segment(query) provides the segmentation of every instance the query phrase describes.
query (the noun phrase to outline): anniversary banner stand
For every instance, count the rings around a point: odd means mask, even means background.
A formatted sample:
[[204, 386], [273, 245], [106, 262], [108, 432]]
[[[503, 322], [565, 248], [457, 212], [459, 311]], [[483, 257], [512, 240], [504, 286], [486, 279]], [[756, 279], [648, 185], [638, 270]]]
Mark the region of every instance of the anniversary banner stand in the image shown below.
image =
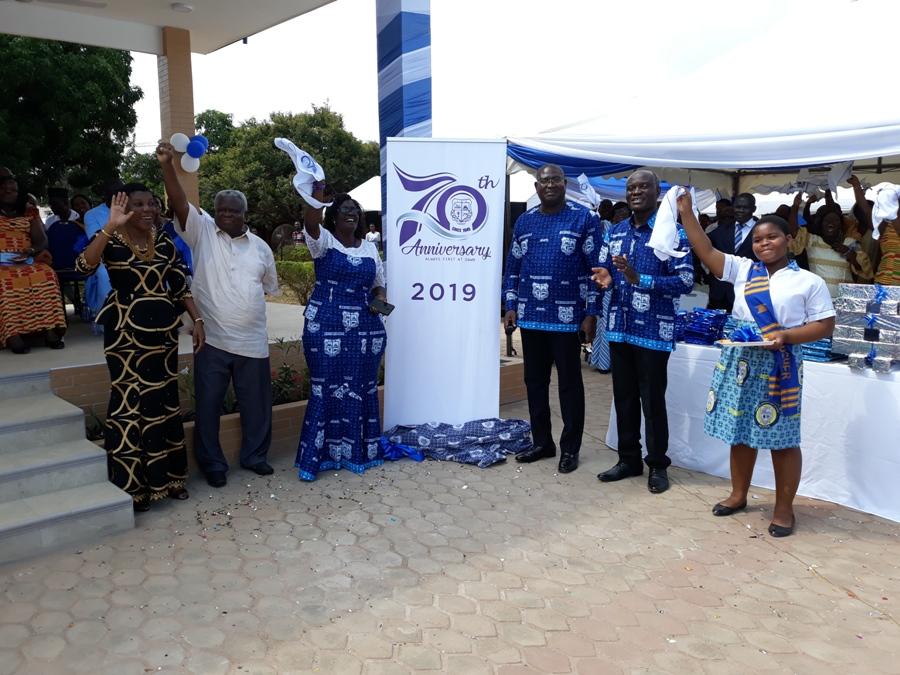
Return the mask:
[[455, 424], [499, 415], [499, 342], [502, 249], [505, 194], [506, 143], [501, 140], [453, 140], [422, 138], [388, 138], [386, 147], [387, 201], [383, 232], [387, 253], [387, 298], [396, 308], [388, 318], [384, 427], [414, 425], [437, 421]]

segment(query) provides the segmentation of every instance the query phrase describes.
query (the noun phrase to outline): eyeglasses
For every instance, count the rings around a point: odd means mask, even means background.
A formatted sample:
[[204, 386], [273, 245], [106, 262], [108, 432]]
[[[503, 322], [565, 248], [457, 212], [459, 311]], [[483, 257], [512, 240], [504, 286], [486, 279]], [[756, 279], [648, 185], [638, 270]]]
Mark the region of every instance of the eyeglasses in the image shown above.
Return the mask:
[[565, 182], [565, 178], [560, 176], [549, 176], [540, 179], [539, 178], [537, 182], [541, 185], [545, 186], [554, 185], [560, 185]]
[[337, 212], [343, 214], [354, 213], [358, 213], [359, 211], [358, 207], [354, 204], [348, 204], [340, 206]]

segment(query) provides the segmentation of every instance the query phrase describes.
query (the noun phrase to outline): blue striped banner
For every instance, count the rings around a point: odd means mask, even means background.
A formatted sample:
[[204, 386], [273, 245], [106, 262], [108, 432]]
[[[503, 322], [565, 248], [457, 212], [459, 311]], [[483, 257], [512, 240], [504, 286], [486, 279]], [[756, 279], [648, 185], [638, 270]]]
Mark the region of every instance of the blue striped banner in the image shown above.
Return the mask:
[[431, 137], [432, 127], [430, 0], [377, 0], [377, 47], [379, 94], [379, 125], [381, 153], [382, 215], [386, 212], [385, 145], [387, 137]]

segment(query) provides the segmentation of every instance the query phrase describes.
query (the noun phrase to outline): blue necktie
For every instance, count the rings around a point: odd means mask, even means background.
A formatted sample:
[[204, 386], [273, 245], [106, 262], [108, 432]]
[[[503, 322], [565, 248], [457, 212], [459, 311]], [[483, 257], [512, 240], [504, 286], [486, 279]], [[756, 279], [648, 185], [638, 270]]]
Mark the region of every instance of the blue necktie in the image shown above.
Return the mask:
[[741, 238], [742, 230], [742, 225], [738, 224], [736, 226], [735, 233], [734, 248], [735, 254], [742, 243], [742, 236]]

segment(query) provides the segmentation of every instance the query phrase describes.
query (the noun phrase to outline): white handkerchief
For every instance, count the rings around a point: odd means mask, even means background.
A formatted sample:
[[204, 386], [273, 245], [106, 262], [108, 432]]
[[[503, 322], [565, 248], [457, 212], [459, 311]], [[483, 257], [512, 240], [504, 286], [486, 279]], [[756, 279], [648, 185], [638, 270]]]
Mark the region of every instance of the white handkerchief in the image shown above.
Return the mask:
[[587, 175], [583, 173], [577, 178], [580, 191], [584, 197], [591, 205], [595, 209], [597, 208], [601, 200], [598, 194], [590, 183]]
[[331, 205], [331, 202], [323, 203], [312, 197], [313, 182], [325, 180], [324, 171], [311, 155], [299, 148], [290, 140], [283, 138], [275, 138], [274, 145], [289, 155], [297, 171], [292, 181], [294, 188], [309, 205], [315, 208], [320, 208]]
[[885, 187], [878, 191], [872, 211], [872, 221], [873, 227], [872, 238], [876, 240], [880, 237], [879, 227], [882, 221], [887, 220], [895, 220], [898, 216], [898, 208], [900, 208], [900, 187], [896, 186]]
[[[672, 257], [680, 258], [685, 256], [689, 250], [679, 250], [680, 239], [677, 222], [677, 197], [686, 192], [686, 188], [679, 186], [673, 186], [668, 190], [659, 207], [651, 235], [647, 245], [654, 249], [654, 253], [658, 259], [664, 261]], [[695, 216], [699, 216], [694, 188], [690, 188], [690, 192]]]

